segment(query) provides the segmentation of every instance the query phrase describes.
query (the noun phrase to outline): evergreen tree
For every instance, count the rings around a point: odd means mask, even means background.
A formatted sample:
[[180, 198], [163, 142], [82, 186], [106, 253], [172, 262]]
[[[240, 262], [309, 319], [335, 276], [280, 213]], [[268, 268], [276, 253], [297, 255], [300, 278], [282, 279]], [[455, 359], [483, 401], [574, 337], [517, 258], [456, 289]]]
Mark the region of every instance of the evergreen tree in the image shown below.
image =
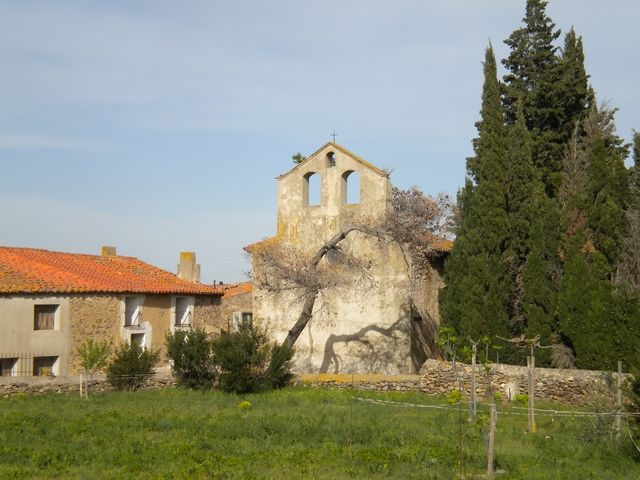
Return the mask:
[[603, 107], [599, 109], [593, 108], [585, 123], [586, 127], [585, 148], [587, 152], [587, 180], [586, 192], [588, 199], [588, 222], [593, 234], [594, 247], [605, 255], [612, 273], [620, 258], [623, 240], [628, 229], [624, 212], [629, 199], [629, 187], [628, 172], [624, 164], [624, 160], [628, 154], [628, 149], [621, 138], [616, 135], [614, 121], [615, 110], [610, 110]]
[[511, 49], [509, 56], [501, 62], [509, 70], [505, 77], [504, 102], [509, 123], [515, 123], [517, 104], [522, 104], [526, 125], [532, 137], [532, 158], [545, 186], [545, 190], [550, 197], [555, 197], [562, 179], [562, 159], [565, 145], [570, 138], [576, 123], [582, 119], [592, 95], [588, 85], [588, 77], [584, 68], [584, 57], [581, 38], [571, 29], [565, 37], [564, 49], [560, 56], [554, 43], [561, 34], [546, 13], [546, 0], [528, 0], [522, 28], [515, 30], [505, 42]]
[[[546, 13], [546, 0], [527, 0], [524, 24], [505, 41], [511, 54], [502, 62], [507, 70], [503, 85], [497, 81], [495, 61], [491, 47], [486, 51], [481, 115], [472, 158], [467, 159], [467, 179], [460, 193], [455, 246], [445, 267], [445, 287], [440, 295], [443, 323], [456, 328], [463, 337], [524, 335], [529, 338], [540, 335], [542, 344], [555, 344], [554, 349], [540, 351], [538, 364], [575, 365], [584, 368], [610, 368], [615, 360], [640, 361], [635, 345], [640, 344], [640, 331], [637, 327], [640, 314], [640, 135], [634, 133], [634, 156], [636, 163], [629, 173], [623, 164], [629, 149], [615, 132], [614, 110], [595, 108], [595, 96], [588, 84], [581, 38], [571, 29], [565, 36], [562, 50], [555, 45], [560, 33]], [[516, 360], [512, 350], [503, 359]]]
[[638, 303], [624, 290], [613, 289], [618, 264], [623, 254], [623, 244], [629, 224], [624, 212], [628, 198], [628, 185], [627, 172], [624, 166], [624, 146], [621, 139], [615, 135], [613, 120], [614, 111], [593, 108], [583, 124], [585, 135], [580, 141], [574, 139], [575, 151], [570, 152], [565, 162], [566, 174], [561, 192], [564, 214], [564, 229], [562, 249], [564, 259], [562, 280], [559, 287], [557, 307], [558, 325], [562, 341], [573, 350], [577, 367], [597, 369], [611, 368], [622, 355], [627, 361], [634, 355], [625, 348], [618, 335], [627, 330], [629, 340], [634, 336], [630, 330], [634, 310]]
[[441, 292], [441, 301], [443, 321], [446, 325], [453, 326], [462, 335], [469, 335], [475, 338], [485, 335], [507, 335], [508, 316], [506, 306], [509, 292], [505, 289], [506, 265], [502, 256], [509, 228], [506, 210], [506, 177], [505, 160], [506, 156], [504, 123], [500, 98], [500, 92], [493, 49], [489, 47], [486, 51], [484, 66], [484, 83], [482, 100], [481, 119], [476, 125], [478, 129], [478, 138], [474, 140], [475, 156], [467, 160], [468, 178], [458, 197], [457, 236], [453, 252], [448, 260], [445, 274], [447, 287]]

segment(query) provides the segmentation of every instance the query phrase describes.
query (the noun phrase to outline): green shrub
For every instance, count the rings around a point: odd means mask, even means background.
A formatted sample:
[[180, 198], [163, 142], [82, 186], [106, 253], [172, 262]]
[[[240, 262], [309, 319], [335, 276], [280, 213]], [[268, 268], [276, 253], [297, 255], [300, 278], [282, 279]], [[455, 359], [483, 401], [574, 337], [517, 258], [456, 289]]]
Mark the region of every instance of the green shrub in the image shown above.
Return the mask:
[[527, 394], [516, 394], [514, 398], [515, 402], [519, 405], [523, 406], [527, 406], [529, 398]]
[[191, 331], [177, 331], [166, 336], [165, 342], [167, 350], [167, 357], [171, 360], [172, 372], [180, 385], [190, 388], [211, 388], [216, 377], [217, 371], [213, 356], [210, 337], [202, 328]]
[[142, 386], [147, 378], [154, 373], [154, 368], [160, 355], [156, 352], [142, 347], [134, 343], [125, 343], [116, 349], [113, 357], [107, 368], [107, 379], [116, 390], [134, 390]]
[[447, 399], [447, 403], [451, 405], [459, 404], [462, 400], [462, 392], [458, 390], [453, 390], [448, 394]]
[[212, 345], [215, 360], [221, 371], [219, 380], [220, 388], [226, 392], [241, 393], [258, 392], [282, 387], [288, 383], [291, 378], [290, 368], [293, 350], [278, 346], [270, 342], [265, 331], [253, 326], [250, 321], [244, 321], [239, 326], [237, 331], [222, 335], [213, 340]]

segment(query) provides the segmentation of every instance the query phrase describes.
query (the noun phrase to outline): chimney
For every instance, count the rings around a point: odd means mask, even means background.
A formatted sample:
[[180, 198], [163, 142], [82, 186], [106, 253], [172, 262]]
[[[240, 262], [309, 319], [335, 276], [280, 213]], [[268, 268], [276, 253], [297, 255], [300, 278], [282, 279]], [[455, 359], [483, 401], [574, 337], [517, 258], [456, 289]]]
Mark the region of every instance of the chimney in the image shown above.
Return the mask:
[[195, 252], [180, 252], [180, 262], [177, 267], [177, 275], [179, 278], [194, 282], [200, 282], [200, 265], [196, 264], [196, 256]]
[[116, 247], [114, 246], [102, 246], [101, 251], [101, 256], [116, 256]]

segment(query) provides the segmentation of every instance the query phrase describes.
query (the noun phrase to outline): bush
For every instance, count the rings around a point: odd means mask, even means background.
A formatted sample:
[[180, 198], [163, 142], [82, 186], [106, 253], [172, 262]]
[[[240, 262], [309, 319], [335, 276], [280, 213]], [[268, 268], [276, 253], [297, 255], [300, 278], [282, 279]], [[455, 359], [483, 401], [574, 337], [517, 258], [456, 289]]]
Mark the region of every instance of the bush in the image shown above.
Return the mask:
[[216, 362], [220, 368], [220, 387], [223, 391], [241, 394], [245, 393], [258, 392], [285, 386], [291, 380], [291, 360], [294, 350], [272, 344], [264, 331], [252, 325], [251, 321], [244, 321], [239, 326], [237, 331], [217, 337], [212, 343], [212, 348]]
[[147, 377], [154, 373], [154, 367], [158, 360], [159, 356], [157, 352], [141, 347], [134, 343], [125, 343], [116, 349], [112, 360], [107, 368], [107, 379], [116, 390], [134, 390], [143, 385]]
[[180, 331], [167, 335], [165, 341], [167, 352], [167, 357], [171, 360], [173, 373], [179, 384], [191, 388], [211, 388], [216, 377], [217, 371], [213, 356], [209, 335], [201, 328], [190, 332]]
[[516, 394], [514, 398], [516, 404], [523, 406], [527, 406], [528, 404], [529, 398], [527, 394]]

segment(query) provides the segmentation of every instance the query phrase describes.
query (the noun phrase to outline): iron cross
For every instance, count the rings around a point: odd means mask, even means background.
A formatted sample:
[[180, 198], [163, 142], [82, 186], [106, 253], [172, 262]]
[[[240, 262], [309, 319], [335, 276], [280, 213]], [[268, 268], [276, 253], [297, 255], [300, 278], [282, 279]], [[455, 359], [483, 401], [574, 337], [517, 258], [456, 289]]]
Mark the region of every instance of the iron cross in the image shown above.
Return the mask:
[[331, 136], [333, 137], [333, 143], [335, 143], [336, 137], [337, 135], [338, 137], [338, 133], [335, 132], [335, 130], [332, 130]]

